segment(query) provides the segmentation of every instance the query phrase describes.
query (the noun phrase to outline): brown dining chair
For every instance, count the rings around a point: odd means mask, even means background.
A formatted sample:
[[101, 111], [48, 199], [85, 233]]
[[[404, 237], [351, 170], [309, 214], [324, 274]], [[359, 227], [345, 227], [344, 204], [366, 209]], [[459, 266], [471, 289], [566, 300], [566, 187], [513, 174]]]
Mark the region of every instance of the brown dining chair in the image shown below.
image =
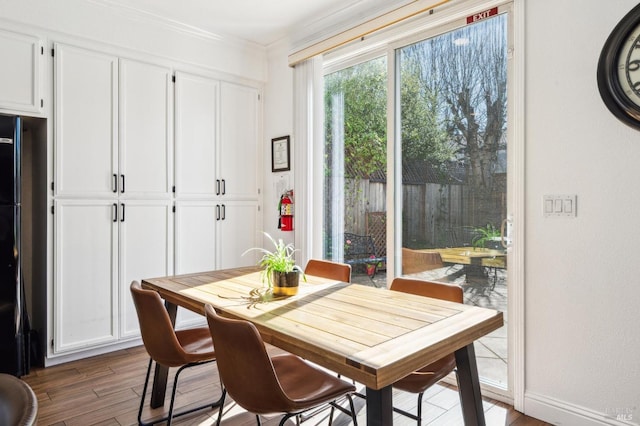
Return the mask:
[[349, 264], [339, 263], [326, 260], [310, 259], [307, 264], [304, 271], [306, 275], [311, 275], [325, 278], [348, 283], [351, 282], [351, 267]]
[[[279, 426], [284, 425], [287, 420], [302, 413], [325, 404], [334, 404], [337, 397], [348, 396], [350, 404], [350, 413], [355, 425], [357, 421], [351, 393], [355, 391], [355, 386], [311, 365], [297, 356], [288, 353], [269, 356], [261, 336], [255, 326], [248, 321], [224, 318], [218, 315], [212, 306], [207, 304], [205, 311], [211, 333], [216, 349], [218, 370], [226, 391], [240, 407], [256, 415], [258, 425], [260, 425], [260, 414], [284, 413]], [[220, 410], [217, 423], [219, 425], [222, 418], [222, 410]], [[339, 406], [335, 408], [344, 409]]]
[[[130, 287], [139, 322], [143, 343], [150, 357], [138, 414], [138, 424], [144, 426], [166, 421], [169, 426], [174, 418], [209, 407], [213, 408], [218, 406], [222, 407], [224, 395], [217, 401], [181, 412], [174, 415], [174, 405], [179, 375], [185, 368], [208, 363], [215, 361], [215, 353], [209, 329], [205, 327], [175, 331], [167, 311], [158, 293], [154, 291], [143, 289], [138, 282], [134, 280]], [[179, 367], [175, 374], [168, 415], [162, 419], [155, 419], [148, 423], [142, 422], [142, 414], [153, 361], [168, 368]]]
[[[420, 426], [422, 417], [422, 401], [424, 392], [430, 387], [455, 370], [456, 364], [454, 353], [452, 353], [422, 368], [398, 381], [393, 384], [394, 388], [404, 391], [418, 394], [417, 414], [413, 414], [398, 408], [394, 407], [394, 411], [418, 421], [416, 425]], [[462, 288], [456, 285], [440, 283], [416, 279], [402, 278], [395, 278], [392, 282], [390, 289], [396, 291], [461, 303], [463, 303], [463, 293]]]

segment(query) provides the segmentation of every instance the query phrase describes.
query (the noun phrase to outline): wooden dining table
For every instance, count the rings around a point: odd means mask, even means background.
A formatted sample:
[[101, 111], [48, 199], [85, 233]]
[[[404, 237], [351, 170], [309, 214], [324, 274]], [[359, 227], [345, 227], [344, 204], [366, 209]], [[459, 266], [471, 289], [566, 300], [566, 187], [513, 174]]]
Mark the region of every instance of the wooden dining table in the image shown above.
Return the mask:
[[[362, 383], [366, 388], [367, 425], [386, 426], [393, 424], [392, 384], [404, 376], [455, 351], [464, 421], [466, 425], [485, 425], [473, 341], [503, 326], [503, 314], [498, 311], [356, 284], [351, 284], [308, 275], [305, 282], [301, 279], [298, 294], [290, 297], [273, 297], [263, 286], [261, 272], [254, 267], [238, 268], [142, 280], [142, 287], [157, 291], [165, 301], [170, 315], [174, 321], [178, 305], [204, 315], [204, 304], [211, 304], [221, 315], [253, 322], [266, 342]], [[168, 369], [157, 366], [151, 405], [157, 407], [164, 404]]]

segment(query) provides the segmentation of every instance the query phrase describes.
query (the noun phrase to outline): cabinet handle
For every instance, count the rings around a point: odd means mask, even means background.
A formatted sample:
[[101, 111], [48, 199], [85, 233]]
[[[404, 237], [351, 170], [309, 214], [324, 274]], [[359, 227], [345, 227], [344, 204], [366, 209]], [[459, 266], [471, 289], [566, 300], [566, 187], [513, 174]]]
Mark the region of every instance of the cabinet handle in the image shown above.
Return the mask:
[[125, 204], [123, 203], [121, 203], [122, 212], [121, 219], [120, 221], [123, 222], [125, 221]]
[[116, 223], [118, 219], [118, 208], [117, 203], [113, 203], [113, 207], [112, 214], [113, 222]]
[[112, 192], [115, 193], [117, 193], [117, 184], [118, 186], [117, 179], [117, 175], [115, 174], [113, 174], [112, 188]]
[[220, 219], [220, 205], [216, 205], [216, 220], [219, 221]]
[[123, 174], [121, 174], [121, 193], [125, 193], [125, 175]]
[[216, 195], [220, 195], [220, 181], [218, 178], [216, 181]]
[[226, 193], [226, 183], [225, 179], [222, 179], [222, 195], [225, 195]]
[[222, 205], [222, 220], [225, 220], [226, 216], [226, 207], [223, 203]]

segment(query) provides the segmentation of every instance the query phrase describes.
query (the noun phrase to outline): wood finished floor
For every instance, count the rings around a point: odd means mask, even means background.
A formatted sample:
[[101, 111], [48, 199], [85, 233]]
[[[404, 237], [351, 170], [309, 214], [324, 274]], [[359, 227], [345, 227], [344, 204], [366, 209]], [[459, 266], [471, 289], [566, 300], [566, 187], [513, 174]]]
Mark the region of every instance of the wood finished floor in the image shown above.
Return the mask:
[[[137, 412], [148, 360], [146, 352], [142, 346], [43, 369], [32, 369], [31, 374], [22, 378], [32, 387], [39, 400], [38, 425], [73, 426], [99, 425], [104, 426], [131, 425], [137, 424]], [[187, 406], [194, 406], [218, 398], [220, 390], [215, 364], [208, 364], [185, 370], [181, 375], [176, 402], [177, 409]], [[436, 385], [426, 392], [423, 404], [423, 425], [452, 426], [463, 425], [458, 395], [455, 389], [442, 385]], [[539, 426], [547, 423], [525, 416], [505, 404], [485, 398], [484, 405], [487, 425]], [[255, 417], [245, 412], [231, 400], [225, 406], [223, 425], [228, 426], [256, 425]], [[173, 420], [175, 425], [206, 426], [216, 424], [218, 409], [208, 409]], [[394, 404], [414, 412], [417, 396], [394, 391]], [[327, 409], [302, 424], [311, 426], [328, 425]], [[359, 410], [358, 421], [360, 425], [366, 424], [364, 400], [356, 397], [354, 402]], [[339, 426], [347, 426], [353, 424], [346, 415], [336, 415], [332, 424]], [[398, 415], [394, 420], [394, 425], [413, 426], [416, 422]], [[163, 414], [161, 408], [150, 412], [147, 408], [142, 419]], [[278, 425], [279, 417], [264, 420], [262, 425]], [[171, 369], [170, 376], [171, 380], [176, 369]]]

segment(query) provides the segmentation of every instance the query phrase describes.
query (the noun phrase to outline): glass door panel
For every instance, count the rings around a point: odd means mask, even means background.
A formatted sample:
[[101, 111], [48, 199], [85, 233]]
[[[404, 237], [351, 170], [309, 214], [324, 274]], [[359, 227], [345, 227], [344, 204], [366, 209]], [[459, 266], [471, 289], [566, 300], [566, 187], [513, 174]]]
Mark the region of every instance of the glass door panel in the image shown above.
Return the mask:
[[[502, 225], [507, 216], [507, 15], [499, 15], [398, 49], [396, 53], [400, 85], [400, 126], [402, 161], [402, 274], [458, 284], [464, 288], [465, 303], [497, 309], [507, 313], [507, 280], [506, 241], [501, 234]], [[479, 371], [483, 380], [507, 389], [507, 334], [506, 326], [475, 343]]]

